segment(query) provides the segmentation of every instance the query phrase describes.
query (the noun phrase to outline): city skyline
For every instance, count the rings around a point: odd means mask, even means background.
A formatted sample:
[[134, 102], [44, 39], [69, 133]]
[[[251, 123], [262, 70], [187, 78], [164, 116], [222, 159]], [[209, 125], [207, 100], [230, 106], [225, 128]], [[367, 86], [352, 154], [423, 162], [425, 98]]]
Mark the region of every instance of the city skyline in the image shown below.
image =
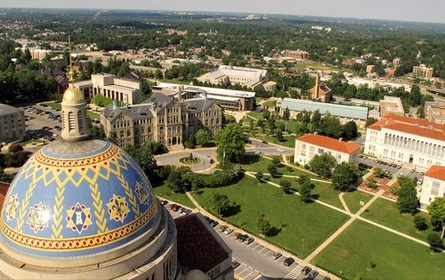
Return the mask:
[[367, 1], [347, 0], [336, 1], [320, 0], [307, 1], [297, 0], [275, 0], [272, 5], [268, 2], [261, 0], [246, 0], [242, 1], [230, 0], [214, 2], [203, 0], [187, 0], [179, 1], [171, 0], [157, 1], [152, 3], [133, 0], [122, 1], [112, 0], [107, 1], [105, 7], [103, 1], [91, 0], [81, 0], [70, 2], [51, 0], [44, 0], [36, 2], [30, 2], [27, 0], [22, 0], [10, 1], [0, 0], [0, 9], [5, 8], [79, 8], [104, 10], [109, 9], [150, 10], [168, 10], [180, 12], [198, 11], [219, 12], [223, 13], [234, 12], [263, 15], [282, 14], [300, 16], [312, 16], [346, 18], [357, 18], [383, 20], [445, 23], [445, 20], [438, 11], [445, 9], [445, 1], [435, 0], [430, 0], [426, 6], [425, 4], [419, 5], [419, 1], [409, 0], [396, 0], [390, 1], [376, 0], [371, 2]]

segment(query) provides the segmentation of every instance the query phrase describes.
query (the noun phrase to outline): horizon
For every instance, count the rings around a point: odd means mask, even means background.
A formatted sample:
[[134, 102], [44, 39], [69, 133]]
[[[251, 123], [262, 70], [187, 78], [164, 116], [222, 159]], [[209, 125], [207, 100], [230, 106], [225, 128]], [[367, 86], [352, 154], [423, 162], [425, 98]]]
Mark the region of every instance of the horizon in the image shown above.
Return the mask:
[[165, 0], [161, 2], [149, 3], [142, 3], [136, 0], [126, 0], [123, 7], [122, 2], [115, 0], [108, 0], [105, 7], [102, 1], [92, 0], [79, 0], [75, 2], [64, 2], [53, 0], [44, 0], [31, 4], [35, 6], [31, 8], [28, 0], [18, 0], [11, 2], [0, 0], [0, 9], [65, 9], [112, 10], [169, 11], [178, 13], [183, 12], [214, 13], [233, 13], [262, 15], [277, 15], [313, 17], [353, 19], [430, 23], [438, 23], [445, 24], [445, 19], [436, 11], [445, 10], [445, 1], [435, 0], [430, 0], [428, 5], [419, 5], [417, 0], [394, 0], [390, 1], [376, 0], [371, 3], [351, 0], [343, 0], [339, 3], [325, 0], [314, 0], [309, 2], [301, 0], [275, 0], [273, 5], [268, 4], [264, 1], [244, 0], [245, 1], [230, 0], [212, 3], [205, 0], [185, 0], [178, 2], [174, 0]]

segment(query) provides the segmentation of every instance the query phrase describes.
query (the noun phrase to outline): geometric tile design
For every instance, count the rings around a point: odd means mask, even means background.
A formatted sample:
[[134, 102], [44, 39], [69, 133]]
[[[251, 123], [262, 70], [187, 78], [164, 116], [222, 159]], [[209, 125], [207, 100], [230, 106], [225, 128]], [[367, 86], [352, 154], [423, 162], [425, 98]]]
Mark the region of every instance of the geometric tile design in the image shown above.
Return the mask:
[[70, 158], [49, 153], [45, 147], [34, 154], [22, 167], [11, 184], [5, 198], [5, 203], [0, 216], [0, 233], [8, 244], [16, 249], [30, 254], [55, 257], [66, 257], [97, 253], [116, 247], [142, 234], [151, 228], [160, 217], [155, 196], [149, 180], [135, 161], [121, 149], [107, 141], [104, 146], [96, 151]]

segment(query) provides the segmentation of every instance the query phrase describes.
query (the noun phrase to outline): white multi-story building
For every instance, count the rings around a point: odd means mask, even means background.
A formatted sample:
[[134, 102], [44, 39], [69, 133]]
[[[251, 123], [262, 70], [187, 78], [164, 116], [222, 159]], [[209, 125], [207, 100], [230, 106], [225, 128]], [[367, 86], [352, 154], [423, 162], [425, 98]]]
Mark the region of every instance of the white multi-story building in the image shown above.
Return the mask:
[[110, 74], [91, 74], [91, 80], [88, 80], [75, 83], [75, 87], [81, 90], [84, 95], [86, 100], [90, 101], [98, 94], [102, 95], [122, 103], [131, 105], [140, 102], [142, 94], [141, 87], [141, 83], [129, 80], [119, 79], [114, 75]]
[[408, 163], [412, 164], [411, 168], [427, 169], [433, 165], [445, 165], [445, 132], [444, 134], [445, 125], [438, 124], [422, 120], [399, 116], [392, 115], [388, 115], [379, 121], [368, 127], [366, 135], [365, 148], [364, 152], [389, 162], [397, 163], [401, 164]]
[[6, 142], [15, 140], [19, 140], [23, 139], [26, 135], [26, 127], [25, 122], [24, 111], [8, 105], [0, 104], [0, 142]]
[[429, 205], [433, 202], [436, 197], [445, 197], [445, 166], [432, 165], [424, 175], [424, 180], [423, 185], [420, 196], [420, 202], [421, 208], [425, 209]]
[[307, 134], [296, 139], [295, 146], [294, 158], [294, 162], [297, 162], [302, 165], [309, 163], [316, 154], [320, 155], [324, 153], [330, 154], [336, 159], [338, 163], [344, 162], [350, 162], [356, 165], [358, 164], [358, 162], [360, 151], [360, 146], [352, 143], [346, 142], [341, 139], [336, 139], [321, 135], [316, 133], [314, 134]]

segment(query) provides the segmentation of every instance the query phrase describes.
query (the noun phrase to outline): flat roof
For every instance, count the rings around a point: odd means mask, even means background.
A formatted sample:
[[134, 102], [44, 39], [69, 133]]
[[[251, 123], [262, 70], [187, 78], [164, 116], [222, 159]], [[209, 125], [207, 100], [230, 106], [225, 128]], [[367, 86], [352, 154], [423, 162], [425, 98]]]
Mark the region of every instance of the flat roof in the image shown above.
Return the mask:
[[[205, 91], [209, 94], [217, 95], [222, 96], [226, 96], [248, 98], [254, 98], [255, 96], [255, 92], [251, 92], [235, 90], [224, 89], [205, 87], [198, 86], [184, 85], [184, 91], [195, 92], [199, 90], [201, 90]], [[159, 83], [161, 84], [155, 86], [156, 88], [167, 89], [173, 89], [178, 90], [179, 84], [167, 83]]]

